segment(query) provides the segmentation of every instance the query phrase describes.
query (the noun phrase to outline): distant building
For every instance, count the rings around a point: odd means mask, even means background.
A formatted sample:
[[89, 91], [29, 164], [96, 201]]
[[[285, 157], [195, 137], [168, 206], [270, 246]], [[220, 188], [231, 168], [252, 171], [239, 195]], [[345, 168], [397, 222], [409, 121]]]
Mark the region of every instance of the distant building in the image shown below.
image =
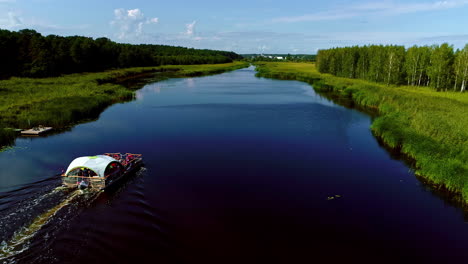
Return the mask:
[[281, 56], [277, 57], [275, 58], [281, 60], [285, 59]]

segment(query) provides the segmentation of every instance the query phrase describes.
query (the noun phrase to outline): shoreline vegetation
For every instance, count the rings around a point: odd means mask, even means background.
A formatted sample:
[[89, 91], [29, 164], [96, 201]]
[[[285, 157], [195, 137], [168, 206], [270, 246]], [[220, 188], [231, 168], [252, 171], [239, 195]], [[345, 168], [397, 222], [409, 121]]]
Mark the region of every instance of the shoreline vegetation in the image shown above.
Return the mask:
[[303, 81], [311, 84], [316, 91], [336, 101], [345, 100], [365, 110], [370, 110], [377, 113], [371, 125], [371, 129], [375, 136], [387, 146], [396, 151], [403, 154], [411, 160], [418, 178], [423, 179], [437, 191], [447, 191], [452, 193], [451, 200], [466, 206], [468, 202], [468, 115], [468, 93], [437, 91], [431, 87], [401, 86], [358, 79], [345, 78], [318, 72], [314, 63], [257, 62], [257, 76], [268, 78]]
[[[164, 66], [131, 68], [92, 73], [79, 73], [47, 78], [24, 78], [12, 77], [7, 80], [0, 80], [0, 151], [5, 147], [13, 144], [17, 134], [14, 130], [6, 128], [19, 128], [23, 129], [41, 125], [51, 126], [55, 128], [62, 129], [86, 120], [97, 118], [103, 110], [112, 104], [132, 100], [134, 96], [134, 92], [146, 83], [168, 78], [191, 77], [221, 73], [247, 67], [250, 63], [239, 61], [235, 61], [230, 63], [218, 64], [188, 65], [168, 65]], [[139, 81], [135, 87], [134, 81]], [[142, 79], [147, 80], [142, 83]]]

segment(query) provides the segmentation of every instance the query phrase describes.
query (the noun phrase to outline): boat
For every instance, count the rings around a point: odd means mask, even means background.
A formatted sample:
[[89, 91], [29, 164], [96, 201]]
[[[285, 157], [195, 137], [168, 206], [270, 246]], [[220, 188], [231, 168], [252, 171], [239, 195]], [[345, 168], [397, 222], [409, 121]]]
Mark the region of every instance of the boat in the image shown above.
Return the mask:
[[30, 129], [21, 131], [21, 134], [24, 135], [29, 136], [37, 136], [48, 132], [52, 130], [54, 128], [50, 127], [45, 127], [41, 125], [37, 126], [39, 127], [34, 127]]
[[79, 157], [73, 160], [69, 165], [65, 173], [61, 175], [63, 185], [69, 188], [73, 188], [97, 190], [103, 190], [120, 179], [141, 167], [143, 162], [141, 154], [125, 153], [126, 154], [116, 153], [105, 153], [102, 155]]

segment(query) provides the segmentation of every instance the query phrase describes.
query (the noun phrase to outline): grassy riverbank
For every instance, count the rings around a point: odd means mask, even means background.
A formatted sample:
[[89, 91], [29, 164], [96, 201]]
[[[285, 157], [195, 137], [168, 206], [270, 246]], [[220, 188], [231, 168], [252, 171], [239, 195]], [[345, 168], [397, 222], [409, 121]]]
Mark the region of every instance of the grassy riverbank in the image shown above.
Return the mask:
[[171, 74], [159, 74], [160, 77], [168, 76], [173, 77], [199, 76], [224, 72], [249, 66], [244, 61], [222, 64], [189, 65], [177, 65], [154, 67], [131, 68], [95, 73], [72, 74], [59, 77], [35, 79], [29, 78], [14, 78], [0, 81], [0, 146], [13, 143], [14, 135], [12, 131], [3, 129], [4, 127], [17, 128], [28, 128], [32, 126], [43, 125], [61, 128], [90, 118], [95, 118], [108, 106], [114, 103], [133, 99], [134, 90], [121, 84], [131, 79], [155, 76], [159, 71]]
[[315, 68], [315, 64], [301, 63], [266, 62], [258, 64], [258, 75], [267, 78], [287, 79], [303, 81], [312, 84], [317, 91], [329, 93], [335, 97], [348, 98], [356, 105], [378, 111], [378, 116], [373, 122], [371, 128], [375, 135], [382, 139], [385, 144], [404, 153], [415, 161], [416, 174], [427, 180], [437, 188], [446, 189], [457, 194], [464, 202], [468, 202], [468, 115], [468, 93], [450, 92], [437, 92], [429, 88], [406, 86], [390, 86], [362, 80], [343, 78], [319, 73]]

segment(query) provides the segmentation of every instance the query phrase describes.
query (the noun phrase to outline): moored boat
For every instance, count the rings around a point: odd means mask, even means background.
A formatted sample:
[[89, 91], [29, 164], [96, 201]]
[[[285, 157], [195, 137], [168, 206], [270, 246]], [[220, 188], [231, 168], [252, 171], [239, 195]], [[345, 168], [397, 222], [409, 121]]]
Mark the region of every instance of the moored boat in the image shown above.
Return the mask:
[[89, 188], [95, 190], [100, 190], [106, 188], [119, 179], [139, 168], [142, 164], [142, 154], [137, 154], [127, 153], [123, 154], [119, 153], [106, 153], [102, 155], [80, 157], [73, 160], [68, 167], [66, 171], [62, 176], [62, 182], [64, 186], [71, 188], [77, 188], [84, 189]]
[[52, 127], [45, 127], [41, 125], [40, 126], [31, 128], [31, 129], [21, 131], [21, 135], [26, 136], [36, 136], [47, 133], [53, 129]]

